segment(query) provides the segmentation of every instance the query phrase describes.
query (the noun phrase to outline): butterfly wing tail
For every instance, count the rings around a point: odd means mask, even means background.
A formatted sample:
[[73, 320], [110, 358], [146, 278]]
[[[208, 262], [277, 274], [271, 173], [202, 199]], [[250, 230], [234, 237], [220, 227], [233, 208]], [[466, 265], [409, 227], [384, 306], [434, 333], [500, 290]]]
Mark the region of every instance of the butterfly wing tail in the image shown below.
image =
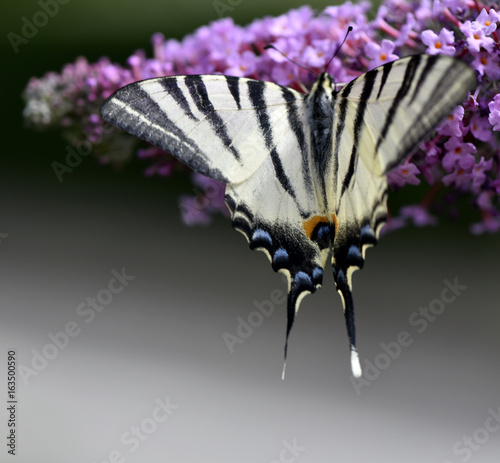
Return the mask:
[[[377, 243], [380, 230], [385, 222], [386, 218], [385, 195], [385, 179], [381, 178], [376, 186], [381, 188], [373, 203], [369, 207], [372, 211], [370, 218], [364, 216], [363, 209], [360, 202], [351, 197], [346, 196], [340, 209], [339, 228], [333, 247], [332, 266], [335, 283], [342, 300], [351, 356], [351, 367], [354, 377], [360, 377], [362, 373], [356, 346], [356, 341], [354, 307], [352, 292], [352, 276], [355, 271], [363, 268], [366, 250]], [[361, 201], [365, 201], [362, 196]]]
[[287, 318], [286, 337], [284, 351], [284, 359], [282, 375], [283, 381], [285, 377], [286, 364], [288, 349], [288, 343], [290, 334], [301, 302], [305, 295], [314, 293], [319, 285], [312, 284], [311, 277], [303, 272], [298, 272], [303, 274], [301, 275], [295, 275], [291, 281], [289, 288], [287, 303]]
[[251, 249], [264, 252], [269, 259], [274, 271], [282, 273], [287, 276], [288, 284], [286, 343], [285, 341], [283, 376], [284, 377], [289, 338], [300, 303], [306, 294], [314, 293], [321, 285], [323, 277], [323, 272], [330, 250], [328, 246], [320, 246], [317, 242], [312, 240], [306, 231], [310, 228], [301, 216], [294, 199], [290, 195], [282, 194], [274, 204], [269, 201], [270, 194], [262, 185], [269, 184], [270, 180], [266, 175], [261, 179], [256, 176], [254, 182], [249, 181], [242, 185], [228, 185], [225, 198], [232, 217], [233, 227], [244, 235], [248, 241]]
[[346, 326], [350, 347], [351, 365], [351, 369], [354, 377], [358, 378], [362, 376], [362, 371], [356, 346], [355, 318], [354, 313], [354, 307], [352, 293], [352, 289], [343, 270], [334, 273], [337, 290], [341, 297], [343, 305]]

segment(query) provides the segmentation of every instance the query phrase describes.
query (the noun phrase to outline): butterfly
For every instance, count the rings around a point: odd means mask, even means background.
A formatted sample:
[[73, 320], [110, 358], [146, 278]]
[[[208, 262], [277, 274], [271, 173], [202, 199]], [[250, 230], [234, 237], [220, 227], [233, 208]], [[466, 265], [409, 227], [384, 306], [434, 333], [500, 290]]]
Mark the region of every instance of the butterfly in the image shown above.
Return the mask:
[[301, 300], [321, 286], [326, 263], [331, 253], [334, 281], [342, 300], [350, 348], [351, 367], [354, 377], [360, 377], [362, 372], [356, 347], [352, 282], [352, 272], [363, 267], [366, 249], [376, 244], [380, 231], [387, 219], [387, 172], [407, 158], [476, 84], [475, 72], [466, 64], [455, 58], [442, 55], [414, 55], [382, 65], [358, 77], [340, 88], [327, 72], [320, 74], [307, 94], [269, 82], [223, 75], [191, 75], [154, 78], [130, 84], [116, 91], [101, 107], [101, 117], [122, 129], [165, 150], [194, 170], [226, 184], [225, 200], [231, 214], [232, 226], [246, 237], [251, 249], [263, 251], [268, 257], [274, 270], [287, 275], [288, 287], [285, 363], [289, 337]]

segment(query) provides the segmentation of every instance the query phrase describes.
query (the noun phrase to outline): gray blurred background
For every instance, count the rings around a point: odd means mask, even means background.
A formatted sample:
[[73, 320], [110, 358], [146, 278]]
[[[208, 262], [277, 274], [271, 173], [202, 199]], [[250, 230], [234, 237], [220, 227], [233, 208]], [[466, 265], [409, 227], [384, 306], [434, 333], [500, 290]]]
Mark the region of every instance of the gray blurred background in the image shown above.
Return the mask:
[[[0, 213], [0, 431], [7, 436], [6, 352], [13, 347], [23, 368], [18, 374], [18, 456], [8, 456], [4, 438], [0, 446], [0, 461], [67, 463], [153, 463], [169, 461], [204, 462], [325, 462], [497, 462], [500, 449], [500, 399], [498, 284], [500, 237], [470, 235], [466, 218], [436, 228], [406, 229], [385, 236], [376, 248], [369, 251], [366, 267], [354, 277], [359, 352], [366, 376], [362, 382], [352, 380], [341, 304], [327, 271], [323, 289], [303, 301], [290, 341], [286, 381], [281, 380], [286, 315], [285, 304], [277, 300], [286, 287], [261, 253], [250, 252], [243, 237], [232, 230], [228, 220], [220, 218], [209, 227], [188, 228], [181, 223], [177, 203], [178, 194], [192, 192], [186, 180], [145, 179], [142, 173], [145, 166], [136, 160], [120, 172], [98, 165], [89, 157], [59, 184], [50, 163], [64, 161], [66, 142], [57, 134], [37, 133], [23, 128], [21, 93], [30, 76], [56, 70], [83, 54], [92, 62], [103, 54], [120, 63], [138, 47], [150, 52], [149, 37], [157, 30], [177, 39], [218, 17], [212, 2], [158, 1], [70, 1], [16, 55], [6, 37], [8, 32], [20, 33], [22, 16], [32, 17], [41, 7], [34, 1], [17, 2], [2, 14], [2, 138]], [[237, 23], [244, 24], [267, 14], [281, 14], [300, 2], [243, 1], [230, 12]], [[87, 298], [106, 298], [113, 271], [124, 272], [133, 278], [98, 311], [87, 308]], [[229, 349], [222, 335], [236, 335], [241, 320], [257, 323], [251, 334]], [[451, 303], [438, 303], [447, 280], [465, 286]], [[255, 306], [274, 297], [273, 313], [259, 324]], [[434, 320], [425, 322], [420, 308], [445, 308]], [[415, 192], [399, 192], [390, 201], [402, 202]], [[43, 352], [52, 359], [43, 363], [37, 356]], [[51, 336], [64, 347], [53, 350]], [[320, 9], [328, 4], [317, 0], [311, 6]], [[411, 345], [396, 347], [397, 338]]]

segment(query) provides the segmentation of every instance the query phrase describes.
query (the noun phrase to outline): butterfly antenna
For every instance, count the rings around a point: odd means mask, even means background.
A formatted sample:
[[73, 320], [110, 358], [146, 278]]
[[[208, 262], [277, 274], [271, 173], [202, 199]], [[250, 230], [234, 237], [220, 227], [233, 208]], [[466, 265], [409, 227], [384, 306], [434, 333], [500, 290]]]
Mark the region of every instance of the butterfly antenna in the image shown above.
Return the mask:
[[353, 28], [352, 26], [349, 26], [346, 33], [344, 38], [342, 42], [337, 48], [333, 55], [330, 59], [325, 67], [325, 73], [333, 60], [337, 55], [344, 44], [350, 32], [352, 32]]
[[264, 47], [265, 50], [269, 49], [273, 49], [279, 53], [288, 60], [297, 66], [302, 69], [310, 72], [318, 76], [319, 74], [315, 71], [310, 68], [307, 67], [300, 64], [294, 60], [288, 57], [288, 56], [273, 45], [269, 44]]

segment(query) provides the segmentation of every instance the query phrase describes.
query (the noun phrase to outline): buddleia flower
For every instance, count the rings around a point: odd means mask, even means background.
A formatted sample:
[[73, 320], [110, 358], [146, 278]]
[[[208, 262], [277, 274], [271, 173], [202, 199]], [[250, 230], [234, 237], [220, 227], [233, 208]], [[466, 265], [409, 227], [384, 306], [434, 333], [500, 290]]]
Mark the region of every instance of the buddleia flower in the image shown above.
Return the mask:
[[[201, 27], [180, 41], [167, 38], [158, 32], [152, 36], [152, 55], [142, 51], [134, 52], [124, 64], [117, 64], [105, 57], [92, 64], [82, 57], [64, 67], [60, 73], [50, 72], [43, 77], [31, 79], [24, 93], [26, 104], [24, 115], [27, 122], [36, 129], [57, 128], [73, 147], [87, 146], [100, 163], [123, 165], [133, 156], [140, 156], [146, 175], [157, 175], [167, 178], [173, 175], [190, 175], [188, 171], [168, 153], [138, 141], [128, 134], [105, 126], [98, 115], [98, 108], [115, 90], [131, 82], [152, 77], [173, 75], [219, 73], [270, 81], [302, 91], [309, 89], [317, 76], [303, 67], [321, 73], [350, 26], [354, 28], [328, 69], [337, 84], [346, 83], [379, 64], [417, 53], [444, 54], [457, 57], [470, 65], [476, 71], [479, 87], [467, 100], [453, 111], [404, 163], [387, 175], [392, 194], [398, 190], [419, 188], [420, 203], [405, 205], [406, 209], [389, 211], [395, 228], [411, 223], [422, 225], [434, 223], [436, 215], [454, 217], [460, 203], [466, 204], [473, 218], [470, 226], [473, 233], [495, 232], [500, 229], [499, 169], [500, 159], [500, 88], [500, 48], [497, 29], [500, 9], [498, 3], [490, 3], [488, 8], [469, 0], [452, 0], [412, 2], [401, 0], [384, 1], [369, 20], [370, 3], [353, 4], [349, 2], [317, 12], [306, 6], [292, 10], [280, 16], [258, 19], [245, 26], [236, 25], [231, 18], [224, 18]], [[194, 190], [179, 201], [186, 224], [209, 223], [213, 215], [225, 211], [221, 194], [212, 196], [197, 175], [191, 177]], [[65, 152], [53, 165], [54, 170], [60, 181], [64, 179]], [[272, 49], [264, 49], [270, 43], [288, 57]]]

